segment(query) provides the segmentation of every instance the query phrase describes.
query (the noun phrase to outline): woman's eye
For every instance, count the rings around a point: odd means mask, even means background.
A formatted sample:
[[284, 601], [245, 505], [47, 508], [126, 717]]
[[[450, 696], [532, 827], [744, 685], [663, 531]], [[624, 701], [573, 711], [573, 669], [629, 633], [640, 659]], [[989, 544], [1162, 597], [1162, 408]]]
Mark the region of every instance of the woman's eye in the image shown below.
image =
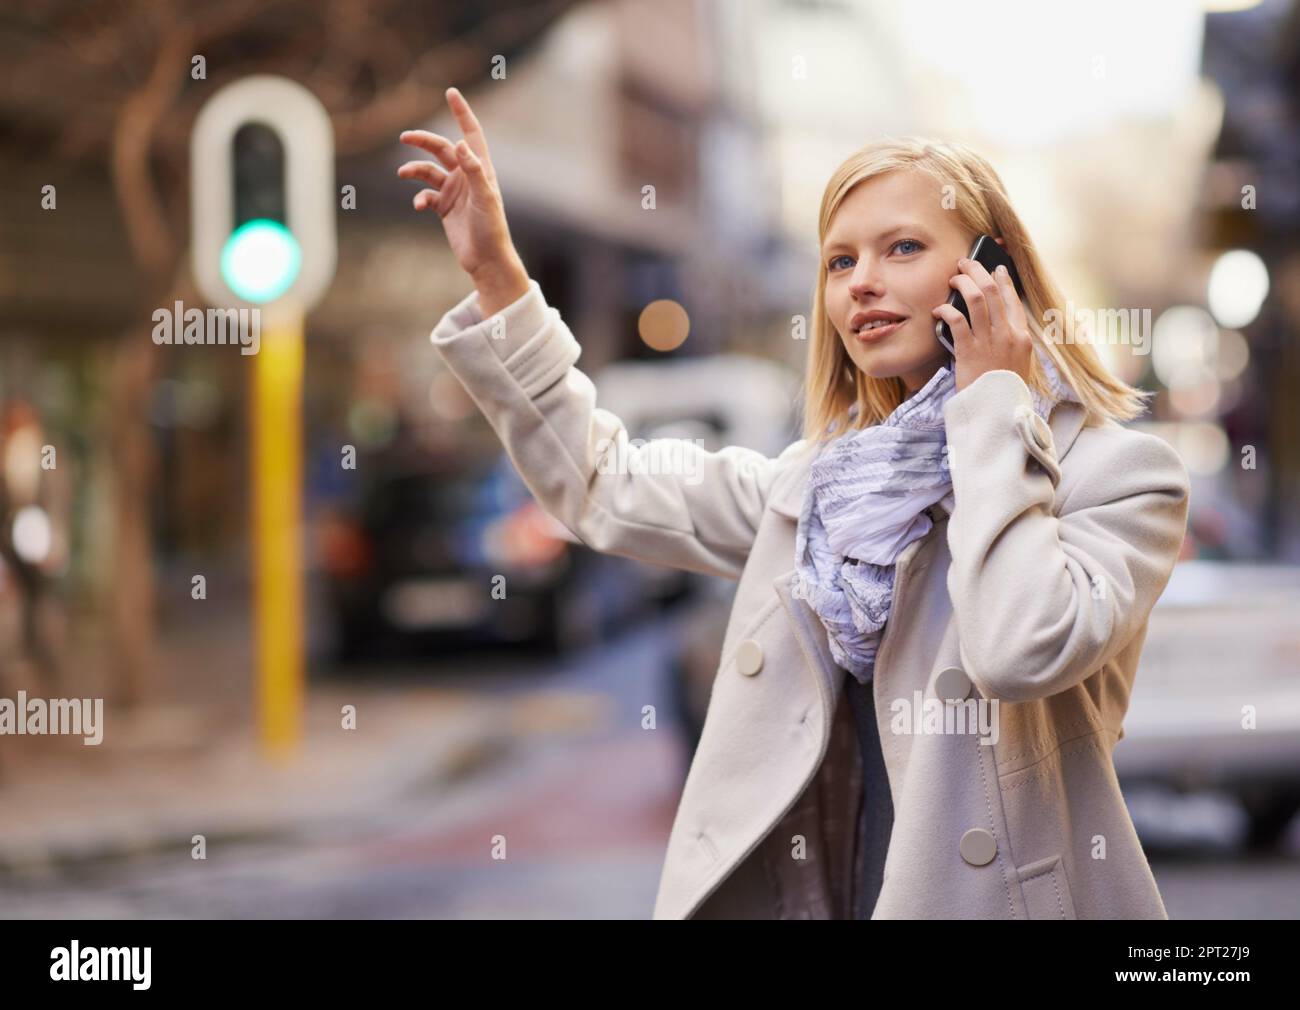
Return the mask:
[[[890, 248], [892, 251], [902, 246], [911, 246], [916, 248], [909, 249], [902, 252], [903, 255], [910, 255], [924, 248], [923, 244], [917, 240], [908, 238], [896, 241]], [[852, 260], [850, 256], [842, 254], [831, 259], [828, 264], [828, 270], [833, 271], [837, 269], [836, 264], [841, 260]]]

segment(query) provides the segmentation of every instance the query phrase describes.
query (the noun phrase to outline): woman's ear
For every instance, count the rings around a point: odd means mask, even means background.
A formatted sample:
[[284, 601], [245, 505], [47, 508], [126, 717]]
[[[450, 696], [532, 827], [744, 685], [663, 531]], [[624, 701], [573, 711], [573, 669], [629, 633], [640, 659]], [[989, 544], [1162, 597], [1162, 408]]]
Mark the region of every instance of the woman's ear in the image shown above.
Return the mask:
[[996, 243], [1002, 246], [1006, 246], [1004, 241], [1000, 236], [995, 238]]

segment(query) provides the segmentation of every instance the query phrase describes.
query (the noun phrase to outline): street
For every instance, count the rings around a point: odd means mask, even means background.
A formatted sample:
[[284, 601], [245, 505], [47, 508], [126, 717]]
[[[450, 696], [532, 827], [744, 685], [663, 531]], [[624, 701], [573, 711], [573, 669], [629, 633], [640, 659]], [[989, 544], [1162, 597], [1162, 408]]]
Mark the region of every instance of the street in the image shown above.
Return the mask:
[[[362, 681], [374, 692], [377, 677], [389, 698], [434, 684], [451, 696], [472, 690], [517, 710], [509, 745], [471, 763], [457, 781], [422, 784], [417, 776], [384, 804], [369, 804], [268, 840], [211, 844], [205, 860], [190, 859], [188, 847], [64, 866], [37, 879], [0, 878], [0, 909], [9, 917], [371, 917], [648, 918], [687, 760], [676, 727], [662, 716], [657, 729], [641, 729], [643, 704], [668, 714], [663, 650], [668, 640], [661, 622], [633, 629], [617, 640], [557, 664], [483, 654], [451, 667], [433, 663], [341, 671], [335, 678]], [[505, 842], [504, 858], [493, 858], [496, 837]]]
[[[652, 911], [664, 850], [688, 760], [678, 727], [671, 722], [667, 658], [674, 615], [633, 626], [614, 640], [557, 662], [488, 653], [467, 655], [454, 662], [345, 667], [329, 678], [329, 687], [381, 692], [390, 705], [434, 689], [455, 697], [473, 693], [493, 706], [514, 709], [508, 747], [487, 750], [451, 780], [422, 781], [416, 774], [380, 802], [358, 804], [270, 837], [212, 842], [204, 860], [191, 859], [187, 846], [60, 866], [41, 877], [0, 877], [0, 910], [13, 918], [648, 918]], [[1221, 849], [1209, 855], [1153, 856], [1152, 864], [1171, 918], [1293, 918], [1300, 907], [1300, 867], [1294, 830], [1285, 853], [1250, 861]], [[640, 728], [642, 705], [657, 706], [658, 728]], [[362, 702], [363, 717], [379, 705]]]

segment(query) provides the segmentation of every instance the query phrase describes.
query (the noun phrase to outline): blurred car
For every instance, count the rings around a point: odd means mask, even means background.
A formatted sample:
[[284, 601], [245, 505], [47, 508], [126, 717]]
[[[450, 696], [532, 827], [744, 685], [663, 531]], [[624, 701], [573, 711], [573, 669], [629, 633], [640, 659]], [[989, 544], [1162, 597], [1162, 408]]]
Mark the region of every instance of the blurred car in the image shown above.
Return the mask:
[[[1199, 791], [1238, 799], [1247, 817], [1247, 844], [1260, 848], [1275, 845], [1300, 810], [1300, 600], [1300, 566], [1191, 560], [1179, 563], [1153, 612], [1123, 734], [1113, 753], [1117, 771], [1126, 788], [1160, 786], [1184, 795]], [[1135, 825], [1144, 833], [1135, 810]]]
[[[515, 642], [557, 652], [595, 642], [623, 626], [693, 597], [712, 581], [734, 592], [734, 583], [589, 550], [538, 506], [507, 456], [499, 452], [489, 465], [476, 465], [464, 458], [437, 463], [417, 455], [381, 464], [359, 507], [322, 524], [320, 555], [336, 631], [336, 652], [349, 659], [395, 648], [426, 650], [448, 643]], [[631, 439], [696, 438], [707, 449], [742, 443], [774, 455], [786, 446], [796, 379], [784, 366], [740, 354], [616, 364], [593, 376], [600, 406], [607, 406], [624, 421]], [[492, 598], [493, 575], [505, 575], [505, 598]], [[680, 677], [699, 676], [694, 665], [678, 662]], [[725, 627], [725, 610], [713, 620], [719, 637]], [[718, 595], [715, 589], [702, 595], [710, 607]]]
[[799, 378], [790, 368], [772, 361], [740, 353], [724, 353], [706, 356], [617, 362], [604, 368], [593, 377], [600, 406], [608, 405], [624, 422], [631, 438], [677, 437], [702, 438], [705, 449], [714, 450], [737, 443], [773, 456], [795, 440], [793, 406], [799, 390]]
[[434, 466], [426, 460], [382, 471], [369, 485], [356, 513], [328, 518], [321, 531], [320, 556], [336, 626], [336, 651], [340, 658], [353, 658], [395, 647], [410, 650], [458, 641], [525, 643], [558, 651], [587, 636], [592, 623], [571, 598], [577, 566], [571, 535], [537, 506], [504, 453], [484, 466], [461, 462]]

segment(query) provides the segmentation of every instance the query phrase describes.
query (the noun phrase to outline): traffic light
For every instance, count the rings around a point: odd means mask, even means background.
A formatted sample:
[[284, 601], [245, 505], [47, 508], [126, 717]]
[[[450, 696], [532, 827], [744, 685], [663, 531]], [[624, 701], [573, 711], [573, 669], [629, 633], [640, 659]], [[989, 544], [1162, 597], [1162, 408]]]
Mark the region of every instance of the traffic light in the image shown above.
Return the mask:
[[234, 187], [233, 230], [222, 249], [220, 267], [222, 278], [232, 293], [249, 302], [264, 303], [274, 301], [291, 288], [301, 269], [302, 250], [288, 226], [285, 203], [284, 148], [278, 132], [263, 123], [246, 123], [237, 130], [232, 141]]
[[330, 121], [321, 103], [303, 87], [285, 78], [252, 75], [222, 88], [206, 103], [196, 120], [191, 140], [192, 266], [198, 289], [213, 308], [250, 309], [259, 322], [260, 341], [250, 368], [250, 490], [253, 551], [256, 696], [260, 738], [266, 751], [276, 758], [293, 757], [301, 737], [305, 674], [302, 493], [302, 387], [304, 364], [303, 316], [321, 298], [334, 274], [336, 255], [333, 136]]
[[266, 305], [289, 295], [305, 313], [320, 299], [332, 278], [336, 260], [333, 135], [328, 115], [318, 100], [300, 84], [284, 78], [258, 74], [236, 81], [214, 94], [197, 117], [191, 141], [191, 251], [196, 282], [205, 299], [215, 306]]

